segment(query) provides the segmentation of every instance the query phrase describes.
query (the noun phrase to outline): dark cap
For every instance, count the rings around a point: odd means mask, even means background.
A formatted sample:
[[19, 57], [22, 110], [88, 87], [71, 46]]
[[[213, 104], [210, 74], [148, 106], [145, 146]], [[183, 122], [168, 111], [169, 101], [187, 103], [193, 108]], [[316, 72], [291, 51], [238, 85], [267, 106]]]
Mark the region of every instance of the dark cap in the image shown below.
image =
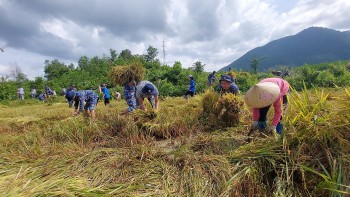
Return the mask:
[[155, 94], [156, 92], [154, 86], [151, 84], [146, 84], [142, 89], [142, 93], [147, 94]]
[[233, 82], [232, 77], [228, 75], [222, 75], [220, 81], [220, 82], [223, 81], [227, 81], [231, 83]]

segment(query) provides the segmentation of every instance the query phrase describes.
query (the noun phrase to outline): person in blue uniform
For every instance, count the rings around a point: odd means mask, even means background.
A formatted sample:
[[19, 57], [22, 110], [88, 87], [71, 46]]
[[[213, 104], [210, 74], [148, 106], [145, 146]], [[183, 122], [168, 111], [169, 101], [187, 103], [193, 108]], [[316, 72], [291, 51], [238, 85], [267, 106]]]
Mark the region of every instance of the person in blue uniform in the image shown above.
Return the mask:
[[74, 84], [71, 84], [68, 90], [66, 90], [65, 95], [65, 97], [68, 103], [70, 109], [73, 105], [73, 99], [77, 90], [78, 89], [76, 89]]
[[189, 84], [188, 88], [185, 93], [185, 99], [188, 99], [188, 95], [190, 95], [192, 98], [195, 94], [196, 90], [196, 83], [193, 76], [192, 75], [188, 75], [190, 76], [188, 77], [190, 82], [190, 86]]
[[220, 80], [220, 84], [217, 89], [217, 92], [221, 94], [230, 93], [235, 94], [235, 95], [239, 93], [239, 89], [237, 85], [234, 83], [233, 79], [230, 75], [226, 74], [224, 75], [222, 75]]
[[[96, 115], [95, 109], [97, 104], [98, 96], [94, 91], [90, 90], [81, 90], [76, 92], [73, 101], [74, 99], [74, 105], [75, 109], [74, 111], [74, 115], [77, 115], [84, 110], [87, 115], [93, 119], [95, 119]], [[79, 110], [78, 108], [79, 106]]]

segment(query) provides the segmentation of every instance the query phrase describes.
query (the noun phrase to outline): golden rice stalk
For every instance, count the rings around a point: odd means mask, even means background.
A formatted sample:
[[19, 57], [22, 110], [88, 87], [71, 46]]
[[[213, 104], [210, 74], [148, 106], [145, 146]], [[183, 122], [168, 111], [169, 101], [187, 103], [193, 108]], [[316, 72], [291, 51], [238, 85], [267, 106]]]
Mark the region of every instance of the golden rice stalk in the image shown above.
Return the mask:
[[202, 106], [204, 114], [208, 114], [213, 113], [213, 112], [216, 108], [217, 103], [220, 98], [220, 95], [214, 91], [209, 89], [205, 93], [202, 102]]
[[237, 97], [233, 94], [226, 94], [222, 96], [214, 91], [208, 90], [205, 94], [203, 98], [202, 104], [203, 110], [203, 115], [207, 117], [207, 123], [210, 125], [221, 125], [225, 127], [227, 126], [229, 127], [234, 126], [239, 123], [241, 114], [243, 107], [244, 102]]
[[116, 83], [117, 84], [122, 86], [131, 79], [137, 82], [137, 83], [143, 80], [145, 75], [145, 69], [143, 64], [139, 61], [135, 61], [129, 65], [124, 66], [120, 66], [118, 65], [112, 68], [111, 72], [109, 74], [110, 79]]
[[226, 126], [233, 126], [239, 123], [241, 111], [243, 107], [243, 101], [241, 100], [233, 94], [225, 94], [219, 99], [216, 111], [216, 113], [220, 112], [219, 116], [221, 120], [225, 123]]

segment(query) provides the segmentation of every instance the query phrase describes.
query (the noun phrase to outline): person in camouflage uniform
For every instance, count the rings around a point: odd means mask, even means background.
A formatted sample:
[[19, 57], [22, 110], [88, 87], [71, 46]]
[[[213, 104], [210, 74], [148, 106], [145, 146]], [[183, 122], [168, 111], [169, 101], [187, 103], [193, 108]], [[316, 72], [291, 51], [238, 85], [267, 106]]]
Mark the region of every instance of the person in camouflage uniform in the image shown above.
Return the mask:
[[[95, 109], [98, 101], [98, 95], [94, 92], [91, 90], [81, 90], [76, 92], [73, 101], [74, 99], [74, 105], [75, 109], [74, 111], [74, 115], [77, 115], [84, 110], [86, 114], [87, 114], [93, 119], [95, 119], [96, 115]], [[79, 106], [79, 111], [78, 109]]]

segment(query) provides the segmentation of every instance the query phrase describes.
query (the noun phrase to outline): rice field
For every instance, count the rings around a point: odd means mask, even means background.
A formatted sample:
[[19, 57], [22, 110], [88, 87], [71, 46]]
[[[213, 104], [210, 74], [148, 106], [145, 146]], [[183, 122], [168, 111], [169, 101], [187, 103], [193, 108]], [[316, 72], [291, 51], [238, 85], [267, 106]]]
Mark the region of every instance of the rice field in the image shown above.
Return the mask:
[[[0, 196], [346, 196], [350, 195], [350, 112], [350, 92], [346, 89], [316, 89], [300, 92], [293, 91], [289, 96], [290, 101], [289, 110], [284, 121], [284, 137], [276, 141], [272, 134], [255, 133], [251, 142], [247, 144], [247, 133], [249, 132], [251, 111], [242, 101], [243, 95], [234, 98], [228, 97], [222, 100], [210, 92], [191, 98], [188, 103], [183, 97], [165, 97], [160, 100], [160, 108], [158, 112], [150, 110], [146, 112], [123, 113], [127, 106], [124, 101], [112, 101], [108, 107], [100, 103], [97, 107], [97, 120], [91, 121], [82, 115], [73, 117], [73, 111], [63, 99], [58, 99], [45, 103], [33, 101], [13, 101], [5, 105], [0, 105]], [[225, 113], [234, 116], [228, 119]], [[224, 109], [228, 106], [233, 110]]]

